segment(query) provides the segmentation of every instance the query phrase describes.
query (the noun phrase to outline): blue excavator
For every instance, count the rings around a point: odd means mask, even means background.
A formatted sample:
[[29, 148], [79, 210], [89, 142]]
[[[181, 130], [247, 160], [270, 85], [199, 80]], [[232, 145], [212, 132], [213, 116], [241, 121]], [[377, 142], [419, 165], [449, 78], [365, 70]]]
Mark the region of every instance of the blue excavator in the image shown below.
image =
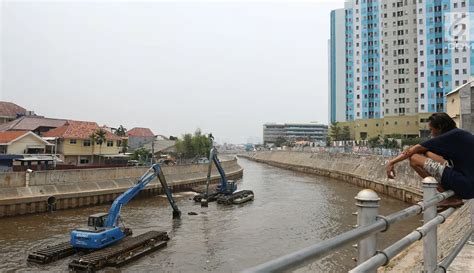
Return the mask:
[[115, 199], [108, 213], [100, 213], [89, 216], [87, 228], [78, 229], [71, 231], [71, 245], [78, 248], [97, 249], [103, 248], [119, 241], [131, 233], [127, 228], [121, 227], [119, 225], [120, 214], [121, 208], [125, 205], [132, 199], [153, 180], [158, 177], [164, 191], [173, 210], [173, 218], [179, 218], [181, 213], [174, 201], [170, 190], [167, 184], [160, 165], [155, 164], [142, 176], [136, 184], [121, 195]]
[[76, 254], [85, 254], [72, 261], [69, 265], [69, 271], [88, 272], [93, 272], [107, 266], [112, 266], [117, 267], [122, 265], [145, 254], [163, 247], [166, 245], [169, 238], [166, 232], [160, 231], [149, 231], [134, 237], [130, 236], [132, 232], [130, 229], [120, 225], [120, 215], [121, 209], [152, 181], [157, 177], [160, 182], [163, 190], [173, 210], [173, 219], [180, 218], [181, 213], [176, 204], [167, 183], [160, 165], [155, 164], [139, 179], [137, 183], [115, 199], [108, 213], [99, 213], [88, 216], [88, 227], [73, 230], [70, 235], [70, 241], [46, 247], [33, 252], [28, 257], [28, 261], [32, 263], [45, 264]]
[[[200, 202], [202, 207], [207, 207], [209, 202], [216, 201], [220, 204], [224, 204], [228, 205], [233, 204], [240, 204], [254, 199], [254, 195], [253, 191], [249, 190], [245, 190], [237, 191], [237, 184], [233, 181], [228, 180], [224, 170], [219, 159], [217, 155], [217, 149], [214, 147], [212, 147], [209, 157], [209, 163], [208, 167], [206, 188], [205, 192], [197, 195], [193, 198], [195, 202]], [[209, 187], [211, 179], [212, 167], [214, 163], [219, 173], [220, 177], [220, 182], [215, 191], [209, 193]]]

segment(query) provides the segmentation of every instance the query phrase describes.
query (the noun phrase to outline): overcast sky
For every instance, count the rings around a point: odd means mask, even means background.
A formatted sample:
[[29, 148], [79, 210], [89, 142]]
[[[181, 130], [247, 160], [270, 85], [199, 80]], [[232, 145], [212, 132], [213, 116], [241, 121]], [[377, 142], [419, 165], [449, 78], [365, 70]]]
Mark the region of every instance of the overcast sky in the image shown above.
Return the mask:
[[0, 100], [11, 101], [44, 116], [97, 122], [101, 125], [133, 127], [150, 127], [156, 134], [179, 135], [200, 128], [205, 132], [212, 132], [220, 142], [245, 143], [249, 137], [262, 137], [262, 125], [267, 122], [306, 122], [315, 121], [328, 124], [328, 47], [330, 10], [343, 7], [343, 1], [264, 1], [260, 2], [200, 1], [99, 1], [1, 1], [1, 79]]

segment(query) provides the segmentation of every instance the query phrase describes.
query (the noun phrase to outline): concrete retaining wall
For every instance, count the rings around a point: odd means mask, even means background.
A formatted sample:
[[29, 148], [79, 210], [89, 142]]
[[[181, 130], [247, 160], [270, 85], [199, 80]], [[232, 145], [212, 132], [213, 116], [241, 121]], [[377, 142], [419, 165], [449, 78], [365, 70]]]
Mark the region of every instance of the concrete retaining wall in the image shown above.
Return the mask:
[[292, 170], [315, 174], [334, 178], [351, 183], [363, 188], [370, 188], [376, 191], [409, 203], [415, 203], [421, 200], [422, 193], [421, 188], [421, 179], [414, 173], [406, 162], [402, 162], [396, 166], [396, 180], [387, 179], [385, 168], [388, 159], [379, 156], [365, 155], [363, 156], [357, 155], [319, 153], [280, 151], [273, 151], [271, 152], [265, 152], [251, 153], [240, 156], [245, 158], [275, 166]]
[[[0, 188], [0, 217], [26, 214], [46, 211], [48, 207], [46, 202], [49, 196], [54, 196], [57, 201], [55, 209], [65, 209], [111, 202], [120, 194], [135, 184], [138, 179], [148, 168], [111, 168], [113, 169], [87, 170], [50, 171], [31, 173], [30, 187], [8, 187]], [[178, 166], [163, 167], [163, 171], [166, 177], [168, 184], [174, 191], [191, 188], [196, 185], [205, 184], [208, 166], [204, 164], [194, 164]], [[237, 160], [221, 162], [229, 179], [241, 178], [244, 170], [237, 164]], [[161, 185], [158, 180], [154, 180], [143, 191], [142, 195], [162, 193]], [[214, 167], [212, 174], [212, 183], [217, 183], [220, 176]]]
[[[273, 151], [271, 152], [257, 152], [239, 156], [255, 161], [286, 169], [330, 177], [354, 184], [362, 188], [369, 188], [402, 201], [414, 204], [422, 199], [421, 180], [411, 168], [407, 162], [402, 162], [396, 165], [396, 180], [387, 179], [385, 169], [387, 159], [376, 156], [318, 153], [293, 152], [289, 151]], [[471, 227], [471, 217], [469, 209], [469, 202], [459, 209], [438, 228], [438, 256], [439, 261], [450, 253], [455, 245], [460, 239]], [[423, 252], [422, 241], [418, 241], [391, 261], [388, 266], [378, 270], [385, 272], [421, 272], [423, 268], [422, 261]]]
[[[82, 183], [104, 181], [109, 181], [119, 179], [131, 178], [135, 179], [141, 176], [149, 168], [145, 167], [122, 167], [120, 168], [83, 169], [67, 170], [43, 171], [38, 171], [28, 174], [24, 172], [14, 172], [0, 173], [0, 188], [13, 188], [26, 186], [28, 180], [28, 186], [54, 185], [67, 185], [77, 183]], [[175, 174], [187, 174], [201, 172], [207, 172], [207, 165], [203, 164], [187, 164], [189, 165], [165, 166], [163, 168], [164, 175]], [[224, 168], [236, 165], [231, 161], [223, 161], [222, 165]], [[215, 166], [212, 170], [216, 171]], [[26, 179], [28, 175], [30, 179]]]
[[21, 172], [3, 172], [5, 173], [0, 173], [0, 188], [9, 187], [20, 187], [25, 185], [25, 173]]

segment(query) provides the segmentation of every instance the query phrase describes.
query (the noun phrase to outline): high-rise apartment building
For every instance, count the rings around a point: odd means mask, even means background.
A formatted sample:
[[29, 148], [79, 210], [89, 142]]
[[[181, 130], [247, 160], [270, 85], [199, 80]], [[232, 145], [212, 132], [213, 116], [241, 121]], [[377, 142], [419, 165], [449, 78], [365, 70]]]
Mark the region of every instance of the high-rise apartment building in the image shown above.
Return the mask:
[[331, 38], [329, 41], [329, 87], [329, 101], [330, 105], [329, 120], [330, 123], [339, 122], [344, 122], [346, 119], [346, 108], [345, 103], [346, 99], [345, 70], [346, 63], [345, 50], [345, 30], [346, 26], [344, 21], [345, 15], [345, 8], [331, 11]]
[[[469, 22], [474, 20], [474, 0], [352, 0], [345, 3], [344, 18], [331, 16], [331, 29], [344, 21], [345, 29], [345, 105], [342, 106], [331, 100], [330, 108], [345, 107], [345, 118], [357, 139], [381, 135], [393, 134], [416, 135], [423, 134], [427, 129], [426, 118], [430, 113], [446, 111], [446, 94], [455, 88], [469, 81], [470, 76], [474, 73], [474, 43], [470, 40], [474, 38], [474, 25]], [[330, 73], [331, 80], [340, 81], [337, 71]], [[331, 40], [335, 38], [331, 31]]]

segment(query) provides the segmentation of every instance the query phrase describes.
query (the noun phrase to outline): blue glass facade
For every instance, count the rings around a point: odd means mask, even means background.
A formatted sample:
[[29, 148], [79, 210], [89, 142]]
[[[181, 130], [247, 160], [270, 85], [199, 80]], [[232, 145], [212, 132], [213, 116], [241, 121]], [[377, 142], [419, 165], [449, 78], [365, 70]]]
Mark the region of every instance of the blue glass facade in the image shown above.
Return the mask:
[[330, 14], [331, 27], [330, 32], [331, 37], [330, 42], [330, 56], [331, 54], [330, 63], [331, 74], [330, 81], [330, 122], [332, 123], [336, 122], [336, 65], [335, 63], [336, 59], [336, 50], [335, 46], [336, 40], [336, 14], [334, 10]]
[[362, 26], [361, 30], [362, 40], [362, 75], [361, 82], [362, 88], [361, 97], [362, 101], [361, 110], [362, 119], [373, 118], [381, 118], [380, 99], [380, 64], [381, 60], [380, 57], [379, 28], [379, 5], [377, 0], [367, 1], [363, 0], [361, 4], [361, 18]]
[[450, 11], [450, 0], [434, 0], [432, 1], [425, 1], [426, 16], [425, 20], [426, 28], [426, 52], [423, 53], [427, 55], [427, 90], [426, 94], [428, 99], [428, 103], [427, 108], [428, 112], [442, 112], [446, 110], [445, 96], [444, 95], [451, 90], [452, 86], [451, 50], [447, 48], [449, 47], [444, 41], [444, 35], [443, 28], [445, 24], [443, 21], [444, 13]]
[[354, 63], [353, 27], [354, 18], [352, 9], [345, 9], [345, 29], [346, 61], [346, 121], [354, 121]]
[[[459, 85], [465, 83], [474, 72], [474, 10], [474, 0], [457, 1], [449, 0], [383, 1], [379, 0], [352, 0], [345, 4], [345, 117], [348, 122], [358, 119], [378, 119], [384, 117], [416, 115], [421, 112], [445, 112], [447, 103], [445, 95]], [[461, 14], [467, 12], [470, 20], [469, 31], [469, 51], [455, 51], [450, 40], [445, 40], [451, 17], [454, 13]], [[334, 24], [333, 12], [331, 14], [331, 24]], [[331, 36], [335, 30], [331, 26]]]

